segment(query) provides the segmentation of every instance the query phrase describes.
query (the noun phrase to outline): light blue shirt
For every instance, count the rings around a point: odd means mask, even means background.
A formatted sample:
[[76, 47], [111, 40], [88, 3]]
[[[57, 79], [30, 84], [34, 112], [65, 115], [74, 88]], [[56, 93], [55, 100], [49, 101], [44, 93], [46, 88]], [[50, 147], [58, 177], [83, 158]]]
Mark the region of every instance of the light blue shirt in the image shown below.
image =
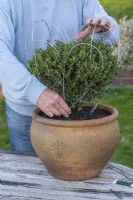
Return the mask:
[[[109, 18], [115, 25], [114, 31], [108, 31], [101, 33], [103, 37], [105, 43], [110, 43], [115, 44], [120, 35], [119, 27], [115, 20], [107, 15], [103, 8], [97, 0], [0, 0], [0, 79], [2, 83], [3, 88], [3, 92], [6, 98], [6, 101], [11, 108], [15, 111], [22, 114], [27, 115], [31, 115], [32, 111], [35, 107], [38, 99], [40, 95], [46, 87], [35, 77], [27, 70], [27, 60], [31, 59], [34, 53], [34, 48], [45, 48], [48, 40], [53, 44], [55, 40], [65, 41], [65, 43], [69, 42], [80, 29], [81, 26], [86, 23], [86, 20], [90, 18], [99, 18], [97, 17]], [[99, 38], [99, 34], [97, 34], [93, 37]]]

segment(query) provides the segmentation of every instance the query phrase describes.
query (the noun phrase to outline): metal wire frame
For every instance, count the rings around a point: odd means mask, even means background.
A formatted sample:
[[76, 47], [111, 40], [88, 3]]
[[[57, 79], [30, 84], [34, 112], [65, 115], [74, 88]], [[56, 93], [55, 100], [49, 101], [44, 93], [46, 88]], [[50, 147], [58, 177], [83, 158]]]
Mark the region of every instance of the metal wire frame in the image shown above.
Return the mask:
[[[28, 59], [29, 61], [29, 53], [31, 49], [31, 46], [34, 52], [35, 62], [36, 65], [37, 63], [35, 48], [35, 43], [41, 43], [52, 46], [56, 52], [64, 66], [63, 75], [63, 84], [62, 88], [63, 92], [63, 97], [65, 100], [65, 63], [68, 61], [63, 61], [58, 51], [55, 46], [50, 43], [50, 42], [42, 40], [35, 40], [34, 42], [34, 36], [33, 29], [34, 25], [39, 23], [43, 23], [45, 28], [47, 28], [47, 29], [49, 33], [49, 37], [51, 40], [51, 38], [56, 35], [54, 34], [51, 35], [49, 26], [51, 25], [52, 26], [58, 31], [58, 34], [60, 34], [65, 44], [66, 43], [67, 43], [71, 41], [71, 40], [75, 41], [75, 44], [70, 51], [69, 53], [68, 51], [68, 56], [75, 50], [73, 49], [80, 47], [78, 46], [84, 45], [88, 46], [90, 50], [90, 56], [89, 60], [91, 61], [92, 57], [92, 50], [93, 48], [97, 50], [100, 55], [101, 59], [102, 66], [101, 67], [103, 66], [104, 62], [103, 56], [99, 49], [94, 45], [93, 44], [94, 36], [96, 35], [95, 31], [98, 24], [98, 22], [94, 27], [92, 33], [89, 37], [91, 38], [91, 42], [90, 44], [84, 43], [76, 44], [75, 34], [78, 32], [79, 33], [85, 28], [90, 26], [86, 24], [82, 26], [74, 33], [72, 38], [70, 38], [66, 32], [59, 24], [54, 21], [46, 20], [37, 20], [39, 21], [32, 22], [28, 24], [22, 32], [20, 39], [25, 32], [24, 50], [26, 54], [26, 58], [24, 58], [24, 55], [21, 46], [21, 39], [19, 42], [20, 50], [23, 60], [26, 60], [26, 64], [29, 68]], [[118, 38], [119, 38], [117, 34], [109, 29], [107, 25], [103, 26], [109, 31], [111, 32], [116, 41], [118, 50], [118, 55], [117, 62], [119, 61], [120, 43]], [[71, 107], [72, 107], [80, 101], [82, 100], [89, 90], [88, 88], [88, 91], [84, 92]], [[102, 38], [105, 38], [109, 43], [112, 49], [114, 48], [114, 47], [110, 39], [107, 37], [101, 34], [98, 35]], [[31, 33], [31, 40], [32, 38], [31, 44], [27, 46], [27, 37], [30, 30], [30, 29], [32, 30]], [[90, 113], [92, 114], [99, 104], [97, 102], [96, 105], [92, 109]], [[37, 71], [39, 81], [40, 79], [38, 69], [36, 69]], [[108, 85], [105, 89], [105, 93], [106, 92]], [[115, 69], [114, 72], [115, 74]]]

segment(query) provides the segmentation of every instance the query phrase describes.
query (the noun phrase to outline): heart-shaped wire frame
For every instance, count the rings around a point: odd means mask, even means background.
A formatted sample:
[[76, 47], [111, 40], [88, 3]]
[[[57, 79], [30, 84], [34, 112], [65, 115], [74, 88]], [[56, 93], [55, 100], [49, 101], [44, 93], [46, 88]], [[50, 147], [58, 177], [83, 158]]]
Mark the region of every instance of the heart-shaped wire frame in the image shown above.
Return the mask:
[[[64, 65], [63, 76], [63, 86], [62, 84], [63, 98], [65, 99], [65, 74], [65, 61], [62, 60], [60, 55], [57, 49], [56, 48], [50, 41], [55, 35], [56, 34], [60, 35], [60, 37], [64, 43], [69, 43], [71, 40], [76, 41], [75, 36], [76, 35], [81, 32], [81, 31], [87, 27], [89, 27], [89, 25], [86, 25], [86, 24], [82, 26], [77, 30], [73, 33], [73, 37], [71, 39], [66, 32], [59, 24], [54, 21], [46, 20], [37, 20], [39, 21], [32, 22], [28, 24], [22, 32], [21, 35], [19, 42], [20, 50], [22, 57], [23, 61], [27, 62], [26, 63], [27, 68], [31, 69], [28, 63], [29, 59], [30, 61], [29, 55], [31, 52], [32, 51], [33, 51], [33, 55], [31, 55], [35, 57], [35, 64], [37, 64], [36, 54], [35, 50], [36, 50], [35, 44], [41, 43], [44, 44], [44, 49], [46, 49], [47, 45], [49, 45], [53, 47], [59, 57], [59, 58]], [[100, 54], [102, 66], [101, 67], [103, 66], [104, 60], [103, 56], [99, 49], [95, 46], [93, 44], [94, 36], [96, 35], [95, 31], [98, 24], [96, 24], [93, 29], [92, 33], [89, 37], [91, 38], [91, 43], [89, 44], [85, 43], [75, 44], [72, 48], [68, 54], [69, 56], [75, 48], [77, 48], [82, 45], [87, 45], [90, 50], [90, 56], [89, 60], [93, 59], [92, 58], [92, 49], [95, 48], [98, 52]], [[39, 24], [39, 23], [43, 24], [45, 29], [46, 27], [49, 33], [49, 37], [48, 41], [42, 40], [34, 40], [34, 33], [33, 29], [35, 24]], [[113, 31], [109, 29], [107, 25], [103, 26], [109, 31], [111, 32], [116, 41], [117, 45], [118, 52], [117, 55], [117, 62], [119, 62], [120, 58], [120, 47], [119, 36]], [[114, 47], [110, 39], [100, 33], [97, 34], [102, 38], [106, 39], [113, 50]], [[79, 97], [76, 101], [71, 107], [72, 107], [80, 101], [81, 101], [88, 91], [85, 91], [82, 96]], [[28, 48], [27, 45], [27, 37], [30, 31], [31, 31], [31, 44], [28, 44]], [[57, 32], [58, 33], [51, 34], [50, 30], [50, 26], [52, 26]], [[24, 45], [24, 49], [22, 49], [21, 39], [23, 36], [24, 35], [25, 36]], [[92, 114], [97, 107], [99, 103], [97, 103], [92, 110], [91, 113]], [[106, 93], [108, 86], [105, 89], [104, 93]], [[37, 78], [40, 80], [39, 73]], [[23, 52], [25, 52], [25, 57]], [[35, 70], [38, 72], [38, 69]], [[115, 71], [114, 69], [114, 73], [115, 75]]]

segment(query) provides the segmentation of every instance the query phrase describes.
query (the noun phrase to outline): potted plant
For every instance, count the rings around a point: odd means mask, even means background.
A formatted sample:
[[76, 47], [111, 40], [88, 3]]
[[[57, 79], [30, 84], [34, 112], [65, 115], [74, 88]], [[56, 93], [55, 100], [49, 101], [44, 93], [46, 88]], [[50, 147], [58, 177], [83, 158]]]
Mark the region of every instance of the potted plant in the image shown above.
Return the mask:
[[33, 120], [31, 128], [31, 141], [36, 152], [50, 173], [52, 175], [56, 178], [66, 180], [83, 180], [92, 178], [97, 176], [101, 171], [110, 159], [119, 141], [119, 127], [117, 119], [118, 113], [116, 109], [106, 105], [98, 104], [99, 101], [107, 91], [107, 89], [112, 80], [121, 72], [122, 66], [117, 61], [117, 56], [113, 56], [113, 51], [111, 47], [103, 45], [102, 41], [98, 42], [92, 42], [89, 38], [78, 41], [79, 42], [71, 41], [68, 45], [58, 41], [54, 46], [50, 45], [49, 42], [46, 50], [37, 50], [32, 60], [28, 62], [29, 69], [39, 80], [50, 88], [58, 92], [72, 109], [72, 113], [68, 118], [62, 117], [64, 116], [50, 118], [40, 111], [38, 108], [33, 111]]

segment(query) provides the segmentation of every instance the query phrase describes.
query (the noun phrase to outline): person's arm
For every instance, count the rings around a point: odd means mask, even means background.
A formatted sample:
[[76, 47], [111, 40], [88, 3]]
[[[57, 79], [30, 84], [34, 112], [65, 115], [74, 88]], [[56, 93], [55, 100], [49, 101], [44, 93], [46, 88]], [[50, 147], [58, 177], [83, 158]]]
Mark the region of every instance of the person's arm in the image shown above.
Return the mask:
[[38, 98], [43, 91], [46, 87], [41, 83], [39, 82], [37, 78], [32, 75], [23, 64], [21, 64], [13, 54], [14, 50], [15, 38], [15, 30], [14, 25], [11, 19], [10, 6], [6, 0], [6, 6], [0, 4], [0, 22], [1, 20], [0, 29], [0, 43], [1, 53], [0, 74], [0, 78], [4, 87], [7, 92], [9, 97], [16, 99], [26, 99], [35, 104], [37, 103]]
[[[44, 112], [50, 116], [63, 114], [64, 116], [68, 116], [68, 113], [70, 113], [70, 109], [59, 95], [49, 89], [39, 81], [36, 77], [31, 74], [23, 64], [19, 62], [17, 58], [14, 56], [15, 36], [15, 26], [12, 21], [11, 11], [9, 2], [7, 1], [3, 1], [0, 5], [0, 23], [1, 21], [0, 28], [0, 79], [4, 88], [8, 94], [8, 98], [19, 100], [27, 99], [30, 102], [36, 105], [41, 108]], [[55, 107], [59, 109], [55, 112]], [[47, 105], [45, 106], [46, 101]]]
[[100, 4], [98, 0], [92, 0], [94, 1], [88, 0], [84, 0], [83, 3], [83, 24], [89, 25], [89, 27], [85, 29], [86, 30], [82, 32], [75, 37], [78, 39], [80, 39], [88, 36], [92, 34], [93, 33], [97, 33], [93, 36], [94, 40], [99, 40], [99, 35], [101, 35], [105, 44], [114, 45], [115, 45], [118, 40], [120, 36], [120, 29], [116, 21], [105, 12], [103, 8]]

